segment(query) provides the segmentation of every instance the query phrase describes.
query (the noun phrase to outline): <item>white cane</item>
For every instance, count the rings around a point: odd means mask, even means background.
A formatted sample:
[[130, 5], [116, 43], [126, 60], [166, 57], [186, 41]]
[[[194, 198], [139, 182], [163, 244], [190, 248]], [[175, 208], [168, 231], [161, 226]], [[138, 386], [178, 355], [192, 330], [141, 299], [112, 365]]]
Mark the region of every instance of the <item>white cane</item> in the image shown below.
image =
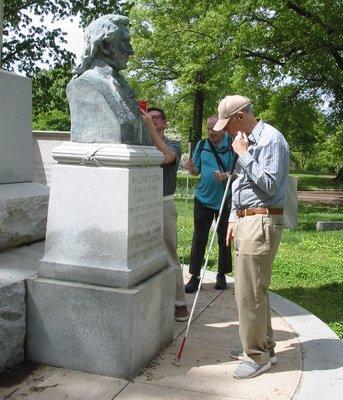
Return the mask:
[[234, 158], [232, 167], [230, 173], [228, 174], [228, 178], [223, 197], [221, 204], [219, 213], [216, 221], [215, 228], [212, 235], [204, 267], [202, 272], [201, 277], [199, 284], [193, 304], [190, 315], [188, 321], [187, 328], [178, 353], [178, 360], [180, 360], [183, 350], [188, 334], [193, 316], [196, 305], [203, 281], [206, 272], [210, 254], [211, 254], [212, 248], [219, 224], [225, 203], [227, 200], [227, 194], [232, 182], [233, 173], [237, 159], [237, 155], [238, 154], [234, 153]]

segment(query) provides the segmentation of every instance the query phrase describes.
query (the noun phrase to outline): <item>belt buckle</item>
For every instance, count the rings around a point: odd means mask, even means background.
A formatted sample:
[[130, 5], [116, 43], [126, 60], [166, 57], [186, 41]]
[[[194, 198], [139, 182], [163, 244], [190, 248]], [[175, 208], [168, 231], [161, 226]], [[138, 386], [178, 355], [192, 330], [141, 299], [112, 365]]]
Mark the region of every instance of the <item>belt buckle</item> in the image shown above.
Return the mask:
[[243, 210], [244, 214], [243, 214], [245, 217], [248, 216], [247, 211], [248, 209], [247, 208]]
[[268, 216], [270, 213], [269, 208], [266, 208], [266, 215]]

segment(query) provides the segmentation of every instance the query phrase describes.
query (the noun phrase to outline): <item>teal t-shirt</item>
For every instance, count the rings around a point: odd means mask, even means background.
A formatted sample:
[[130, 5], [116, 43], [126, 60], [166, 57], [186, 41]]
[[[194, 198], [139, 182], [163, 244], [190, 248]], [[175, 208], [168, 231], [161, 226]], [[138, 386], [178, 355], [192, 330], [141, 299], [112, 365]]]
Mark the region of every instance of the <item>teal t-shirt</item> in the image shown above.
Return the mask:
[[[196, 186], [195, 193], [195, 197], [204, 205], [215, 210], [219, 210], [224, 192], [224, 187], [223, 182], [217, 182], [212, 173], [220, 169], [216, 160], [216, 158], [209, 145], [207, 139], [201, 152], [200, 149], [201, 140], [197, 144], [192, 158], [193, 164], [200, 170], [200, 178]], [[225, 134], [222, 141], [216, 147], [217, 152], [225, 167], [225, 172], [230, 172], [233, 161], [233, 153], [231, 147], [231, 139], [229, 135]], [[224, 184], [228, 183], [225, 179]]]

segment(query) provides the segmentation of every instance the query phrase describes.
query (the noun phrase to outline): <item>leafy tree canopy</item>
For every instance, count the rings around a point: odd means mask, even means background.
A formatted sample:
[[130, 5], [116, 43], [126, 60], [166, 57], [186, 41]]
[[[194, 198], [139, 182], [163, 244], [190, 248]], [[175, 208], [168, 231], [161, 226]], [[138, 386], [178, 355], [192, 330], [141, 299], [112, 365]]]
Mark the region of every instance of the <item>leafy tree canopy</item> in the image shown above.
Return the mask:
[[[64, 63], [70, 63], [74, 60], [74, 55], [63, 48], [63, 44], [66, 42], [64, 33], [58, 28], [50, 29], [45, 22], [53, 16], [53, 21], [75, 16], [80, 15], [82, 26], [86, 25], [92, 20], [101, 15], [119, 12], [124, 14], [128, 12], [131, 6], [132, 1], [114, 0], [104, 0], [100, 1], [84, 0], [52, 0], [48, 1], [42, 0], [12, 0], [5, 1], [4, 12], [4, 37], [2, 63], [4, 69], [13, 70], [14, 64], [19, 71], [31, 75], [38, 70], [37, 62], [44, 63], [48, 66]], [[34, 23], [32, 16], [40, 17], [40, 23]]]

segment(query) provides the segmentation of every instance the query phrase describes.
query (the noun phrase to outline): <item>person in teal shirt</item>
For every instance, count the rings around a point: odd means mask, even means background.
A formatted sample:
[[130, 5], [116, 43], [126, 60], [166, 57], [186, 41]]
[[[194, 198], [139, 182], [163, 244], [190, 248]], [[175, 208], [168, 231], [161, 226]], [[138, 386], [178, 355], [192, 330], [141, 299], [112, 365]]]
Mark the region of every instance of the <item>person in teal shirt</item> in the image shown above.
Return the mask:
[[[199, 141], [196, 146], [192, 159], [188, 160], [186, 166], [192, 176], [201, 175], [195, 190], [194, 209], [194, 231], [191, 250], [189, 271], [192, 276], [189, 281], [185, 286], [186, 293], [192, 293], [197, 290], [200, 280], [200, 272], [204, 257], [210, 229], [213, 219], [218, 217], [219, 212], [226, 185], [227, 174], [231, 169], [233, 161], [233, 155], [230, 136], [223, 131], [217, 132], [212, 130], [218, 119], [217, 114], [210, 116], [207, 120], [208, 139]], [[217, 278], [215, 288], [219, 290], [223, 290], [227, 288], [225, 274], [232, 271], [231, 249], [226, 244], [226, 234], [228, 225], [230, 197], [225, 204], [217, 232], [219, 250]]]

